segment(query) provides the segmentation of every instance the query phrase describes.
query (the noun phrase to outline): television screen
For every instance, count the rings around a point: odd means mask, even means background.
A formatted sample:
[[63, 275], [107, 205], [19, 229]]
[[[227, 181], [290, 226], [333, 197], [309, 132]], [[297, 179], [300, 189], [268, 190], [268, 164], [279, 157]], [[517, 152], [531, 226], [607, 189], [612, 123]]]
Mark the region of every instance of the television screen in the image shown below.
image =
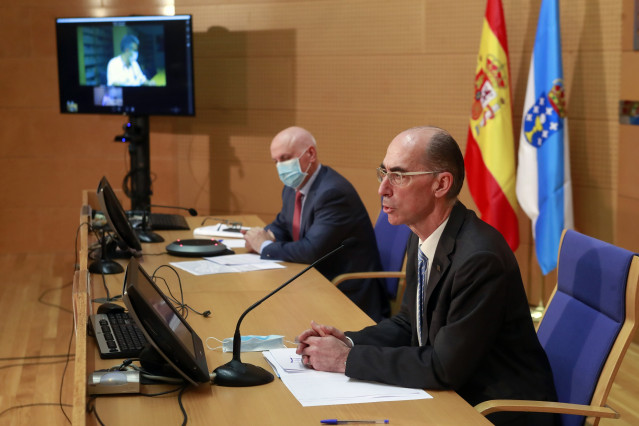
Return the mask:
[[135, 256], [141, 256], [142, 247], [138, 237], [127, 218], [126, 214], [121, 204], [106, 177], [102, 177], [97, 190], [98, 201], [101, 209], [109, 225], [116, 234], [116, 241], [119, 248], [126, 251]]
[[60, 112], [65, 113], [87, 113], [141, 115], [170, 115], [191, 116], [195, 113], [192, 44], [192, 24], [190, 15], [170, 16], [140, 16], [93, 18], [57, 18], [56, 25]]
[[123, 299], [128, 310], [144, 334], [147, 340], [166, 362], [169, 367], [192, 384], [210, 382], [210, 376], [201, 339], [176, 309], [167, 297], [158, 287], [135, 259], [131, 259], [127, 267], [123, 293]]

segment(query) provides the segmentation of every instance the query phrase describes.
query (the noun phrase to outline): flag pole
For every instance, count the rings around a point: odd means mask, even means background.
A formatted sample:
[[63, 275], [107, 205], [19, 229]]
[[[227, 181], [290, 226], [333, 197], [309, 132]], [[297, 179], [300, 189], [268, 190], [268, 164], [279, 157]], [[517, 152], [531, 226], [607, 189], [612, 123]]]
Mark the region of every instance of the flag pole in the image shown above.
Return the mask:
[[[536, 242], [533, 244], [528, 244], [529, 266], [528, 270], [529, 282], [532, 283], [532, 275], [533, 264], [537, 264], [537, 266], [540, 272], [540, 289], [539, 302], [536, 307], [531, 307], [530, 310], [531, 317], [534, 323], [538, 323], [541, 319], [543, 315], [545, 309], [544, 302], [544, 276], [539, 265], [537, 261], [535, 263], [533, 246]], [[532, 236], [532, 228], [530, 231], [531, 242], [535, 240]]]
[[540, 291], [539, 304], [535, 307], [531, 309], [531, 316], [534, 323], [539, 323], [543, 315], [545, 310], [544, 299], [544, 277], [542, 273], [540, 276]]

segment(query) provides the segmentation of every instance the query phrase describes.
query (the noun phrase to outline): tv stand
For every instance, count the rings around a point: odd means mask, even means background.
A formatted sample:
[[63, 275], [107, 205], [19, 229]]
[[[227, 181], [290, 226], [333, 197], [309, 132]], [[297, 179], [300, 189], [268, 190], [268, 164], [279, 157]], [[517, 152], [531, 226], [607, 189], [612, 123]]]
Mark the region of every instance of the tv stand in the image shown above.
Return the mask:
[[131, 210], [139, 210], [146, 211], [150, 210], [152, 190], [151, 191], [149, 127], [149, 117], [146, 115], [130, 115], [128, 122], [123, 126], [124, 134], [115, 136], [115, 141], [125, 143], [129, 143], [130, 169], [125, 178], [125, 191], [131, 200]]

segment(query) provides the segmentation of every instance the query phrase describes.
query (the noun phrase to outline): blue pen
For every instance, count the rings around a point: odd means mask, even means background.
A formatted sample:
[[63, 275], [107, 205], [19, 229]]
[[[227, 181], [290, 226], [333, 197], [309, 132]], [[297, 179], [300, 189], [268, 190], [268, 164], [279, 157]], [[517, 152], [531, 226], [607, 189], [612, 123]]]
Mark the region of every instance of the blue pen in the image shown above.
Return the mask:
[[347, 420], [329, 419], [325, 419], [320, 421], [323, 424], [331, 425], [350, 424], [389, 424], [389, 419], [381, 420]]

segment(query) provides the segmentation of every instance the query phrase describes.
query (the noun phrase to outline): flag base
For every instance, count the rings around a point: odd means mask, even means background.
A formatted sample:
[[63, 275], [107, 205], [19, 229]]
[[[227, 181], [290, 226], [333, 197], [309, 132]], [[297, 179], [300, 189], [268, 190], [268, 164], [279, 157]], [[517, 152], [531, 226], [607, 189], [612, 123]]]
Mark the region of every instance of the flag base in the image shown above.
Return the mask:
[[534, 323], [539, 323], [545, 311], [545, 308], [542, 302], [539, 305], [535, 307], [530, 309], [531, 316]]

